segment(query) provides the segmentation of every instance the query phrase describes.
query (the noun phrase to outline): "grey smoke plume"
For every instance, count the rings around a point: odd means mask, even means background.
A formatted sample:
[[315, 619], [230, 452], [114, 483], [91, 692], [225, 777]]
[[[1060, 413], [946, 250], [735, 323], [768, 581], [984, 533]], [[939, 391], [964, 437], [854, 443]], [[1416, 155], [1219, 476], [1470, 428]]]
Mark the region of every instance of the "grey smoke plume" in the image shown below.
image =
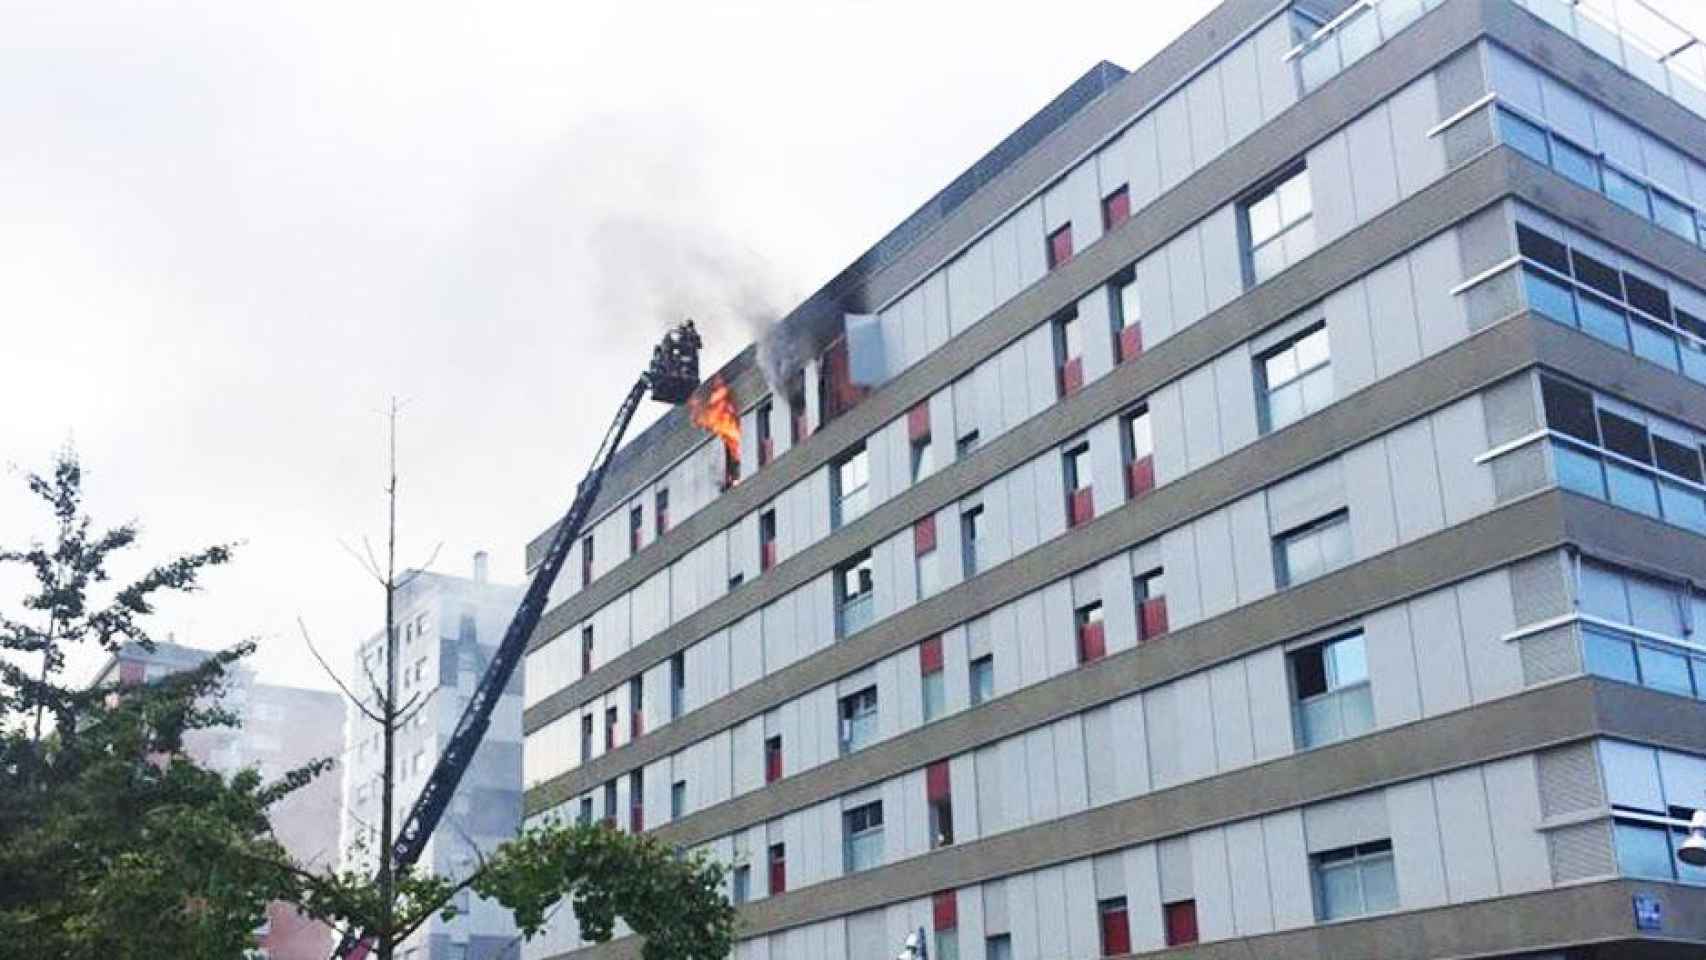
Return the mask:
[[799, 363], [794, 347], [780, 338], [778, 321], [791, 302], [791, 291], [775, 265], [749, 247], [708, 225], [661, 219], [643, 214], [624, 214], [605, 218], [592, 232], [597, 301], [609, 322], [651, 338], [685, 319], [693, 318], [706, 340], [708, 356], [728, 356], [744, 347], [748, 338], [758, 341], [759, 362], [772, 391], [777, 391]]

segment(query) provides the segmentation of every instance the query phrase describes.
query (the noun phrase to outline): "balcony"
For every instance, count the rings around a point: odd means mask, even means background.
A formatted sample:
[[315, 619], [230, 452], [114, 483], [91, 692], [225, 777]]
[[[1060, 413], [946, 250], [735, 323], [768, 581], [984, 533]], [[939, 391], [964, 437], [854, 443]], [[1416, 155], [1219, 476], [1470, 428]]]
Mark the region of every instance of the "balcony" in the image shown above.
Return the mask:
[[1624, 69], [1628, 73], [1701, 116], [1706, 116], [1706, 45], [1642, 0], [1511, 0], [1555, 28]]
[[839, 635], [844, 637], [853, 635], [868, 626], [872, 622], [874, 611], [874, 599], [872, 594], [865, 593], [845, 600], [838, 611], [839, 627]]
[[[1317, 29], [1287, 54], [1285, 60], [1297, 62], [1302, 93], [1307, 95], [1379, 47], [1400, 31], [1440, 4], [1444, 0], [1357, 0], [1342, 13]], [[1292, 13], [1302, 31], [1314, 26], [1315, 22], [1295, 8]]]

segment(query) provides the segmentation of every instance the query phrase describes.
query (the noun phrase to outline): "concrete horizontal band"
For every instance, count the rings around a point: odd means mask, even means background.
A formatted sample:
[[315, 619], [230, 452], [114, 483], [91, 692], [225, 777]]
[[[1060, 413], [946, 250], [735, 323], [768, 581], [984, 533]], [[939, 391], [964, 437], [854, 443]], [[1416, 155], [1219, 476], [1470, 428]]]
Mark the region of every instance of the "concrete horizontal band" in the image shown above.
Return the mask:
[[[1650, 742], [1662, 735], [1667, 746], [1706, 754], [1706, 703], [1594, 678], [1581, 677], [1341, 742], [1146, 794], [759, 900], [740, 908], [741, 936], [758, 936], [1101, 854], [1221, 825], [1600, 736]], [[628, 956], [621, 941], [564, 954], [580, 958]], [[1349, 955], [1387, 957], [1387, 952], [1369, 951]]]
[[[1115, 229], [876, 390], [859, 405], [689, 517], [670, 532], [547, 613], [529, 644], [532, 649], [567, 630], [792, 486], [1051, 317], [1107, 282], [1110, 277], [1156, 250], [1370, 108], [1387, 99], [1480, 35], [1477, 4], [1446, 4], [1386, 45], [1377, 71], [1362, 61], [1216, 158]], [[1367, 238], [1366, 225], [1326, 249], [1340, 249], [1338, 256], [1319, 253], [1236, 300], [1247, 308], [1260, 305], [1265, 326], [1330, 291], [1310, 288], [1325, 279], [1343, 282], [1345, 258], [1364, 259], [1352, 238]], [[957, 462], [913, 489], [964, 486], [965, 470], [994, 457], [993, 443], [964, 462]], [[760, 597], [746, 602], [761, 605], [781, 594], [764, 586], [786, 576], [789, 564], [806, 558], [796, 555], [725, 599]], [[582, 679], [600, 694], [636, 670], [623, 666], [624, 654]], [[1404, 223], [1414, 244], [1419, 221], [1440, 221], [1434, 231], [1449, 224], [1413, 198], [1405, 205], [1414, 211]], [[1178, 370], [1180, 375], [1249, 334], [1241, 331]], [[868, 515], [848, 528], [883, 532], [877, 516]], [[1135, 366], [1150, 368], [1169, 362], [1144, 355]], [[1439, 203], [1441, 190], [1423, 191]], [[1101, 101], [1086, 110], [1101, 111]]]

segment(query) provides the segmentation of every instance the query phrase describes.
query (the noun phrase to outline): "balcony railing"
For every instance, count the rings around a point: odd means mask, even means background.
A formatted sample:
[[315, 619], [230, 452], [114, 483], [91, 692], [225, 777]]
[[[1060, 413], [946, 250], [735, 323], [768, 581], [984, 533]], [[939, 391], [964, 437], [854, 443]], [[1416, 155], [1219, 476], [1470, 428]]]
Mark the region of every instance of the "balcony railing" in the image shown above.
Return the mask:
[[1706, 45], [1644, 0], [1510, 0], [1619, 66], [1624, 70], [1698, 114], [1706, 117]]
[[[1376, 49], [1404, 28], [1440, 4], [1444, 0], [1358, 0], [1337, 17], [1323, 25], [1286, 55], [1286, 61], [1297, 61], [1302, 93], [1309, 93]], [[1294, 11], [1301, 25], [1309, 26], [1314, 23]]]

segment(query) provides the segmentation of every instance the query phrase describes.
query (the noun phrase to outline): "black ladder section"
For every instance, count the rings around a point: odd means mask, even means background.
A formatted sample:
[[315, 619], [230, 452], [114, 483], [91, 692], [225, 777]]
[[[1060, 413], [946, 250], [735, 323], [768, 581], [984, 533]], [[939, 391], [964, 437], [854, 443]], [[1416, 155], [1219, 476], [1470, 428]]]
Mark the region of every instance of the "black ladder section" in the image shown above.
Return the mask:
[[[493, 659], [473, 693], [455, 729], [392, 844], [393, 871], [405, 870], [417, 861], [441, 819], [488, 729], [493, 710], [525, 653], [527, 642], [543, 615], [552, 587], [596, 500], [611, 460], [648, 389], [657, 402], [683, 404], [699, 384], [699, 353], [703, 342], [690, 320], [668, 332], [653, 353], [652, 363], [626, 395], [594, 458], [592, 468], [579, 485], [573, 503], [559, 524]], [[360, 935], [346, 933], [333, 956], [345, 960], [363, 960], [374, 945], [366, 932]]]

